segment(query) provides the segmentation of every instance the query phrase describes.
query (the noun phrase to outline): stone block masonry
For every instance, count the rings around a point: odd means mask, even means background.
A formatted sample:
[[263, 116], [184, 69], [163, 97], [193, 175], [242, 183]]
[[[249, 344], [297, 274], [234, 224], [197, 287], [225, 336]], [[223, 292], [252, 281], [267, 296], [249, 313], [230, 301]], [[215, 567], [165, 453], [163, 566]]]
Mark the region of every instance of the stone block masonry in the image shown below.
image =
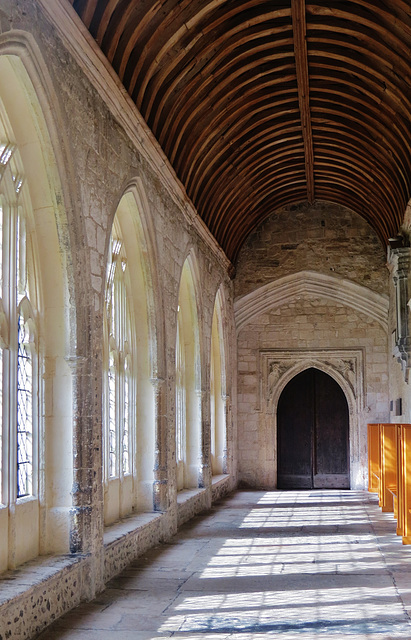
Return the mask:
[[[316, 367], [331, 375], [340, 383], [350, 403], [350, 459], [352, 487], [362, 488], [366, 487], [366, 423], [389, 420], [388, 378], [389, 372], [387, 320], [379, 311], [384, 306], [388, 308], [388, 275], [385, 252], [373, 230], [358, 214], [335, 204], [317, 202], [310, 206], [306, 203], [285, 208], [274, 213], [250, 235], [239, 256], [235, 282], [236, 318], [240, 328], [238, 334], [238, 409], [239, 479], [245, 486], [271, 488], [276, 485], [277, 456], [276, 411], [280, 393], [287, 380], [305, 368]], [[268, 362], [275, 364], [277, 373], [274, 382], [268, 383]], [[277, 282], [285, 284], [275, 294], [266, 288]], [[363, 354], [356, 365], [355, 376], [352, 356], [355, 352]], [[275, 358], [278, 351], [287, 362]], [[303, 286], [308, 277], [310, 286]]]
[[[258, 381], [246, 371], [238, 371], [239, 480], [247, 486], [268, 488], [276, 485], [276, 403], [271, 400], [278, 385], [281, 385], [281, 375], [276, 379], [274, 388], [266, 388], [267, 378], [262, 370], [261, 359], [262, 352], [271, 352], [271, 360], [276, 361], [276, 351], [290, 354], [289, 367], [294, 367], [297, 373], [298, 367], [315, 366], [323, 369], [331, 365], [330, 374], [340, 375], [342, 368], [341, 362], [350, 362], [350, 352], [354, 349], [364, 350], [364, 357], [359, 374], [361, 378], [359, 385], [364, 385], [365, 396], [360, 388], [354, 388], [354, 380], [350, 381], [350, 371], [347, 377], [347, 388], [352, 386], [356, 398], [361, 394], [362, 402], [355, 405], [356, 419], [352, 434], [352, 451], [351, 464], [356, 488], [364, 488], [366, 480], [366, 423], [387, 420], [388, 396], [388, 365], [386, 355], [382, 362], [380, 349], [386, 349], [386, 331], [376, 322], [343, 306], [332, 304], [327, 300], [309, 298], [285, 305], [275, 312], [265, 314], [269, 319], [269, 324], [261, 324], [259, 316], [238, 334], [238, 347], [250, 363], [250, 369], [259, 371]], [[361, 336], [355, 335], [355, 327], [362, 327]], [[332, 355], [338, 351], [337, 361]]]

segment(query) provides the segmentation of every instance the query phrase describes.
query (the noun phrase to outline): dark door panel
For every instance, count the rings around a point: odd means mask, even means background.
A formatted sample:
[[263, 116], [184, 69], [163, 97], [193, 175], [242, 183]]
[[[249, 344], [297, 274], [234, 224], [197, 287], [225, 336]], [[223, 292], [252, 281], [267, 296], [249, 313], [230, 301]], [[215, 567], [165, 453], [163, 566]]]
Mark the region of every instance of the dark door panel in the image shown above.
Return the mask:
[[349, 488], [349, 418], [347, 401], [341, 388], [330, 376], [316, 369], [308, 369], [295, 377], [284, 389], [278, 405], [278, 488]]
[[315, 382], [315, 447], [316, 451], [315, 460], [315, 475], [342, 475], [347, 476], [348, 472], [348, 408], [345, 396], [339, 385], [329, 375], [317, 370], [313, 370]]
[[[349, 489], [350, 485], [349, 474], [315, 474], [313, 478], [313, 488], [319, 489], [322, 488], [326, 488], [330, 489], [334, 488], [339, 489]], [[288, 488], [292, 488], [291, 486]]]
[[292, 379], [283, 391], [279, 400], [278, 409], [279, 420], [283, 426], [278, 429], [278, 481], [283, 488], [310, 488], [312, 484], [312, 437], [314, 412], [313, 414], [314, 389], [312, 376], [304, 372]]

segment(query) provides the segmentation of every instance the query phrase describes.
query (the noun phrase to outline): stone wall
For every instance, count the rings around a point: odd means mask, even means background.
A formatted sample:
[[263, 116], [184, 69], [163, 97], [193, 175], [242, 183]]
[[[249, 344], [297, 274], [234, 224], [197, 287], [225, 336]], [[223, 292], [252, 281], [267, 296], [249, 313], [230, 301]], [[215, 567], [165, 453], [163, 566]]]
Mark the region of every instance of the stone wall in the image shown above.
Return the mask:
[[[40, 586], [23, 566], [19, 571], [24, 585], [17, 601], [6, 596], [0, 601], [0, 637], [28, 637], [82, 599], [92, 598], [117, 569], [146, 550], [149, 545], [168, 538], [176, 532], [178, 520], [175, 456], [175, 353], [177, 308], [181, 270], [189, 253], [196, 267], [196, 290], [199, 322], [201, 395], [202, 473], [207, 482], [202, 492], [204, 499], [190, 504], [189, 516], [211, 504], [212, 486], [209, 464], [210, 421], [209, 367], [213, 311], [217, 289], [222, 292], [226, 352], [227, 432], [228, 475], [224, 490], [232, 490], [236, 483], [235, 338], [233, 308], [233, 286], [228, 274], [228, 261], [201, 222], [161, 151], [129, 100], [98, 59], [95, 49], [78, 31], [75, 13], [69, 5], [27, 0], [0, 0], [0, 54], [21, 57], [31, 79], [48, 126], [53, 155], [61, 183], [61, 191], [57, 195], [61, 210], [55, 212], [61, 258], [67, 266], [67, 281], [70, 335], [60, 334], [61, 343], [66, 345], [65, 359], [70, 365], [73, 392], [72, 407], [73, 473], [67, 492], [73, 499], [60, 510], [69, 521], [70, 535], [65, 551], [79, 560], [75, 567], [77, 586], [67, 594], [57, 580], [48, 583], [49, 558], [41, 561], [46, 579]], [[130, 529], [119, 524], [112, 541], [104, 546], [102, 452], [102, 372], [103, 314], [108, 244], [114, 215], [122, 194], [131, 185], [139, 193], [139, 214], [147, 234], [153, 305], [152, 381], [156, 389], [156, 402], [154, 423], [156, 456], [153, 507], [162, 512], [161, 520]], [[45, 484], [41, 484], [43, 512], [41, 537], [44, 553], [53, 554], [53, 527], [48, 515], [48, 483], [52, 484], [46, 467], [44, 472]], [[48, 589], [52, 591], [40, 621], [36, 608], [30, 608], [33, 587], [37, 594]], [[24, 611], [25, 634], [21, 635], [22, 623], [15, 608]], [[45, 442], [46, 460], [52, 455]]]
[[89, 567], [90, 558], [78, 557], [72, 558], [63, 558], [50, 559], [45, 563], [43, 558], [35, 560], [16, 570], [8, 572], [2, 576], [0, 604], [0, 640], [14, 639], [25, 640], [32, 638], [45, 629], [48, 624], [79, 604], [84, 596], [83, 587], [83, 579]]
[[312, 205], [302, 204], [282, 209], [276, 212], [254, 231], [250, 235], [240, 254], [236, 267], [235, 290], [236, 298], [253, 291], [257, 288], [282, 277], [299, 271], [306, 270], [332, 275], [354, 281], [379, 293], [388, 295], [387, 283], [388, 273], [385, 268], [386, 258], [385, 249], [371, 227], [357, 214], [342, 206], [319, 201]]
[[[334, 304], [326, 299], [302, 297], [281, 307], [258, 316], [239, 333], [238, 340], [239, 371], [238, 376], [238, 427], [239, 449], [239, 480], [246, 486], [272, 488], [276, 486], [277, 459], [276, 412], [279, 395], [289, 378], [290, 369], [294, 376], [305, 368], [316, 367], [334, 377], [346, 393], [350, 410], [350, 448], [351, 486], [364, 489], [367, 478], [367, 447], [366, 426], [368, 422], [388, 421], [388, 376], [386, 331], [375, 321], [342, 305]], [[280, 370], [275, 380], [271, 384], [269, 379], [270, 363], [278, 364]], [[284, 359], [288, 351], [289, 360]]]
[[275, 213], [250, 236], [239, 257], [236, 281], [236, 317], [238, 328], [238, 409], [239, 479], [246, 486], [272, 488], [276, 486], [277, 458], [276, 410], [281, 391], [292, 377], [306, 368], [315, 367], [329, 374], [340, 384], [347, 398], [350, 414], [350, 467], [352, 487], [365, 488], [367, 480], [367, 455], [366, 426], [368, 422], [388, 421], [389, 415], [387, 341], [388, 323], [388, 277], [384, 251], [374, 232], [358, 215], [344, 208], [317, 202], [315, 206], [302, 205]]

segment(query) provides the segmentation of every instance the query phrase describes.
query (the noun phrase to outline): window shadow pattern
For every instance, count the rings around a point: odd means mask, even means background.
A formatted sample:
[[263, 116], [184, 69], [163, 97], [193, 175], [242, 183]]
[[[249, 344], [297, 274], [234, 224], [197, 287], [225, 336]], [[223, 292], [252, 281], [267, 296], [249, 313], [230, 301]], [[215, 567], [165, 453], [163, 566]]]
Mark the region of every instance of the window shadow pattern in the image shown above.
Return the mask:
[[313, 491], [240, 492], [184, 526], [171, 542], [150, 551], [109, 584], [107, 590], [93, 603], [84, 605], [58, 622], [53, 635], [45, 635], [41, 638], [88, 639], [98, 628], [100, 640], [115, 631], [117, 640], [167, 638], [198, 640], [260, 640], [267, 638], [310, 640], [316, 638], [411, 639], [411, 554], [395, 534], [395, 523], [391, 515], [381, 513], [373, 495], [361, 491]]

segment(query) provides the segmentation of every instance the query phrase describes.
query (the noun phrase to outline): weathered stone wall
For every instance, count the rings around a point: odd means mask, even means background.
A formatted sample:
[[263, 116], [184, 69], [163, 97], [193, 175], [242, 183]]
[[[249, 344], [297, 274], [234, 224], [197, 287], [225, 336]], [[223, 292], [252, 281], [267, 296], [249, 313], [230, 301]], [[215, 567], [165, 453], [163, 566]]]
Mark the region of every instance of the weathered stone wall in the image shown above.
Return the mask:
[[90, 558], [66, 558], [62, 557], [46, 562], [40, 558], [27, 564], [19, 569], [8, 572], [2, 576], [0, 604], [0, 640], [14, 639], [25, 640], [37, 636], [48, 624], [79, 604], [84, 596], [83, 589], [83, 578], [89, 566]]
[[379, 293], [387, 294], [387, 271], [384, 267], [386, 260], [385, 251], [376, 235], [365, 221], [357, 214], [342, 206], [320, 201], [311, 206], [304, 204], [289, 207], [277, 211], [251, 234], [240, 253], [237, 265], [235, 283], [235, 294], [236, 298], [244, 295], [269, 282], [299, 271], [306, 270], [332, 275], [354, 281]]
[[[276, 487], [277, 458], [276, 415], [278, 396], [275, 388], [268, 388], [267, 374], [264, 370], [264, 357], [277, 362], [277, 352], [289, 351], [291, 358], [289, 366], [315, 366], [332, 375], [340, 375], [343, 362], [351, 363], [352, 351], [360, 350], [363, 354], [356, 373], [359, 380], [357, 386], [347, 377], [347, 387], [351, 387], [356, 401], [351, 410], [351, 479], [353, 487], [364, 488], [366, 482], [367, 460], [367, 440], [366, 423], [371, 422], [388, 421], [388, 389], [387, 339], [385, 330], [376, 322], [361, 314], [342, 305], [331, 303], [328, 299], [311, 298], [300, 299], [258, 316], [241, 331], [238, 337], [239, 374], [238, 381], [239, 481], [248, 486], [268, 488]], [[281, 377], [275, 380], [275, 385], [281, 385]], [[348, 375], [354, 377], [354, 371], [349, 370]], [[284, 366], [282, 374], [288, 372]]]
[[104, 559], [104, 582], [106, 583], [112, 578], [120, 573], [126, 567], [137, 558], [164, 539], [168, 537], [168, 532], [163, 530], [164, 526], [167, 527], [167, 518], [162, 514], [142, 514], [135, 517], [131, 517], [126, 519], [122, 522], [106, 528], [104, 535], [105, 558]]
[[[367, 479], [366, 423], [389, 420], [388, 387], [387, 318], [378, 314], [378, 308], [387, 308], [388, 282], [385, 253], [376, 235], [361, 217], [343, 207], [321, 202], [311, 206], [303, 205], [282, 210], [274, 214], [251, 234], [239, 257], [235, 282], [236, 298], [236, 317], [240, 327], [238, 335], [238, 411], [239, 480], [249, 486], [270, 488], [276, 486], [277, 459], [276, 413], [279, 396], [287, 381], [305, 368], [316, 367], [334, 377], [343, 389], [348, 401], [350, 412], [350, 452], [351, 486], [365, 488]], [[277, 374], [273, 383], [268, 380], [270, 362]], [[285, 284], [275, 292], [271, 285], [277, 282]], [[261, 288], [262, 293], [258, 302], [251, 303]], [[375, 315], [367, 305], [369, 300], [373, 300]]]
[[[120, 90], [105, 99], [92, 83], [93, 65], [74, 58], [58, 35], [58, 28], [43, 11], [40, 3], [29, 0], [0, 0], [1, 51], [21, 55], [29, 69], [41, 69], [34, 83], [41, 105], [55, 126], [50, 135], [60, 176], [65, 218], [57, 220], [62, 254], [70, 268], [67, 274], [72, 314], [71, 335], [60, 335], [67, 349], [66, 357], [71, 366], [73, 390], [73, 433], [74, 453], [72, 490], [70, 551], [88, 556], [77, 565], [77, 586], [66, 595], [57, 579], [43, 587], [55, 591], [38, 623], [34, 619], [38, 612], [30, 607], [30, 577], [26, 583], [27, 603], [23, 591], [19, 596], [18, 606], [24, 611], [25, 635], [19, 635], [22, 624], [13, 599], [0, 602], [0, 637], [26, 637], [84, 598], [91, 598], [120, 565], [144, 552], [148, 545], [175, 534], [178, 518], [175, 461], [175, 352], [177, 307], [181, 270], [189, 252], [197, 265], [197, 300], [200, 332], [202, 417], [202, 475], [207, 481], [204, 491], [206, 498], [190, 505], [190, 515], [210, 504], [212, 496], [211, 474], [209, 469], [210, 415], [209, 375], [212, 320], [216, 291], [222, 286], [224, 302], [224, 322], [227, 363], [228, 425], [228, 490], [236, 484], [235, 363], [235, 344], [232, 283], [227, 274], [227, 262], [193, 213], [191, 205], [158, 149], [154, 146], [147, 130], [137, 120], [129, 123], [129, 131], [112, 112], [121, 112], [124, 97]], [[157, 386], [156, 425], [156, 452], [158, 457], [155, 469], [158, 490], [156, 507], [162, 510], [161, 527], [155, 524], [121, 534], [108, 547], [104, 547], [102, 460], [102, 373], [103, 313], [108, 241], [116, 208], [126, 186], [136, 184], [144, 204], [140, 212], [144, 228], [150, 228], [149, 249], [151, 256], [156, 342], [153, 346], [154, 382]]]

